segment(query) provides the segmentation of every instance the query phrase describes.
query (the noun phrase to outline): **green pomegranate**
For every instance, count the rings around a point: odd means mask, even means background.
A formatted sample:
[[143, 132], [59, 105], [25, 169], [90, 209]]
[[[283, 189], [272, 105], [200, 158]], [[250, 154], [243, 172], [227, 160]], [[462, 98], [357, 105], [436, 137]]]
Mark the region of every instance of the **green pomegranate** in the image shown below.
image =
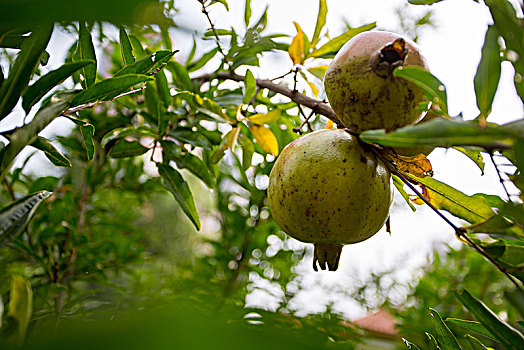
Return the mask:
[[339, 51], [327, 69], [324, 80], [325, 90], [332, 108], [343, 124], [351, 130], [357, 132], [373, 129], [384, 129], [390, 131], [400, 127], [415, 123], [422, 118], [424, 113], [418, 110], [418, 105], [425, 100], [422, 90], [410, 82], [403, 79], [394, 77], [392, 73], [395, 68], [402, 66], [416, 66], [429, 70], [426, 62], [415, 43], [394, 33], [379, 31], [362, 32], [349, 40]]
[[302, 136], [286, 146], [275, 163], [270, 175], [268, 190], [269, 205], [273, 218], [286, 233], [303, 242], [313, 243], [315, 247], [313, 266], [316, 272], [318, 263], [321, 269], [336, 270], [343, 245], [360, 242], [369, 238], [378, 232], [388, 218], [392, 197], [392, 190], [390, 186], [390, 173], [371, 151], [366, 151], [354, 136], [341, 129], [331, 129], [318, 131]]

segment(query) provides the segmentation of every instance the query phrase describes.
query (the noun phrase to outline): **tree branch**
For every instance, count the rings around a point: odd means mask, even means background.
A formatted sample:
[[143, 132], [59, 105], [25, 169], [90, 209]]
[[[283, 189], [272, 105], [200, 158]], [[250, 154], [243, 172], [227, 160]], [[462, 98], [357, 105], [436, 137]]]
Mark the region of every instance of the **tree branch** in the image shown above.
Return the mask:
[[[289, 98], [296, 103], [310, 108], [313, 112], [324, 116], [333, 121], [337, 125], [342, 126], [342, 124], [329, 105], [326, 103], [307, 96], [291, 89], [281, 84], [274, 83], [270, 80], [262, 79], [256, 79], [256, 83], [258, 87], [270, 90], [276, 92]], [[216, 72], [214, 73], [206, 74], [199, 77], [196, 79], [207, 80], [215, 79], [227, 80], [231, 80], [239, 82], [244, 82], [244, 76], [231, 72]]]

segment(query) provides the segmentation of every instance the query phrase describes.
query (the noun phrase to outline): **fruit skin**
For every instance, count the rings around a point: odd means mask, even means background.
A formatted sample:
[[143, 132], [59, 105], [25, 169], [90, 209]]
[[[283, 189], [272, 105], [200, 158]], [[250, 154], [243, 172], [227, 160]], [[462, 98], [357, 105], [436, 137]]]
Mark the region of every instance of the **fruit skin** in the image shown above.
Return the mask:
[[[429, 70], [426, 61], [415, 43], [408, 39], [393, 33], [381, 31], [372, 31], [358, 34], [348, 41], [339, 51], [327, 69], [324, 80], [325, 90], [330, 103], [335, 113], [342, 123], [351, 130], [357, 132], [373, 129], [385, 129], [389, 131], [414, 123], [421, 119], [424, 113], [416, 109], [418, 105], [425, 100], [422, 90], [404, 79], [393, 77], [392, 72], [396, 66], [417, 66]], [[381, 48], [384, 55], [381, 59]], [[386, 46], [391, 43], [395, 45]]]
[[317, 260], [322, 270], [327, 265], [329, 270], [337, 270], [342, 245], [360, 242], [369, 238], [379, 231], [387, 219], [392, 199], [392, 189], [390, 185], [390, 173], [372, 152], [364, 150], [355, 137], [341, 129], [331, 129], [318, 131], [302, 136], [286, 146], [275, 163], [270, 175], [268, 190], [269, 205], [274, 220], [289, 235], [301, 241], [315, 244], [315, 255], [313, 264], [315, 271]]

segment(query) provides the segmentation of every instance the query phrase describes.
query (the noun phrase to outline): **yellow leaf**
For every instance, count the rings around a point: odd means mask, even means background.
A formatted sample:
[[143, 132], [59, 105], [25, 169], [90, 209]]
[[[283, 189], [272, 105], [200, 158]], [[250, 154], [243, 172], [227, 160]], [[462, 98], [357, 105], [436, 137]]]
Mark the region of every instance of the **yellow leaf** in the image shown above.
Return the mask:
[[312, 83], [308, 81], [307, 82], [311, 89], [315, 97], [318, 97], [319, 91], [317, 87]]
[[275, 109], [265, 114], [255, 114], [247, 118], [248, 121], [257, 125], [270, 124], [277, 121], [280, 117], [281, 114], [279, 109]]
[[333, 128], [334, 124], [332, 120], [329, 119], [326, 124], [325, 127], [325, 129], [329, 129]]
[[306, 36], [301, 29], [298, 23], [293, 22], [297, 30], [297, 34], [293, 39], [290, 46], [289, 45], [288, 52], [290, 57], [294, 65], [303, 63], [306, 57], [306, 52], [309, 48], [309, 44], [308, 40]]
[[234, 151], [234, 147], [237, 141], [240, 130], [240, 126], [239, 128], [238, 126], [234, 128], [227, 134], [227, 139], [226, 144], [232, 152]]
[[313, 67], [307, 69], [307, 71], [311, 73], [313, 75], [321, 80], [324, 80], [324, 77], [328, 67], [330, 66], [328, 65], [323, 65], [319, 66]]
[[18, 329], [17, 332], [18, 345], [20, 346], [23, 344], [28, 325], [32, 314], [32, 305], [33, 299], [31, 286], [27, 280], [20, 276], [14, 275], [11, 283], [9, 307], [7, 317], [10, 317], [16, 320]]
[[249, 126], [250, 130], [257, 142], [264, 151], [273, 155], [273, 156], [277, 156], [279, 152], [278, 143], [276, 138], [272, 131], [267, 128], [263, 126], [253, 124]]
[[427, 176], [432, 176], [432, 167], [430, 162], [424, 154], [419, 154], [415, 156], [411, 157], [403, 156], [399, 155], [389, 154], [390, 158], [394, 161], [398, 168], [401, 172], [413, 175], [420, 178], [423, 178]]

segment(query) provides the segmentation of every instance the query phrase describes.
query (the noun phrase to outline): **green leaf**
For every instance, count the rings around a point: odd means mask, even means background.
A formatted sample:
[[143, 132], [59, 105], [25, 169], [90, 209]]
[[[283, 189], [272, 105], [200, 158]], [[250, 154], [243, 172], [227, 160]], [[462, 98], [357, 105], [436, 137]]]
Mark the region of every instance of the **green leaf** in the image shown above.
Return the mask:
[[68, 116], [67, 118], [74, 122], [80, 129], [83, 138], [88, 160], [92, 160], [94, 154], [95, 148], [93, 138], [94, 137], [95, 129], [93, 125], [82, 120]]
[[246, 28], [249, 26], [250, 19], [251, 15], [251, 0], [245, 0], [245, 1], [244, 20]]
[[482, 156], [481, 152], [478, 150], [470, 147], [466, 147], [454, 146], [453, 148], [458, 151], [462, 153], [475, 163], [481, 171], [481, 175], [484, 175], [484, 171], [485, 163]]
[[428, 338], [429, 344], [430, 342], [431, 348], [433, 350], [442, 350], [438, 345], [436, 338], [431, 334], [426, 332], [427, 333], [425, 333]]
[[161, 68], [166, 64], [170, 63], [171, 59], [177, 51], [170, 51], [160, 50], [143, 58], [131, 65], [124, 67], [113, 76], [116, 77], [123, 76], [129, 74], [153, 74], [157, 70]]
[[62, 167], [71, 167], [70, 161], [59, 151], [54, 147], [50, 141], [40, 136], [30, 145], [42, 151], [43, 151], [46, 156], [54, 165]]
[[241, 144], [242, 152], [242, 168], [245, 172], [252, 164], [252, 161], [253, 155], [255, 152], [255, 146], [252, 140], [248, 137], [241, 133], [240, 134], [238, 139], [240, 146]]
[[158, 95], [160, 98], [163, 105], [166, 110], [169, 106], [171, 101], [171, 95], [170, 90], [166, 76], [163, 70], [155, 74], [155, 79]]
[[342, 46], [349, 40], [356, 35], [362, 32], [370, 30], [376, 27], [376, 22], [372, 22], [374, 23], [367, 24], [360, 27], [348, 29], [345, 33], [332, 39], [317, 49], [313, 50], [309, 55], [309, 57], [321, 57], [334, 54], [339, 51]]
[[411, 82], [422, 89], [427, 98], [439, 106], [443, 113], [447, 116], [447, 95], [445, 87], [439, 79], [429, 72], [417, 66], [403, 66], [394, 70], [393, 75], [396, 77], [404, 79]]
[[447, 211], [453, 215], [470, 223], [477, 223], [486, 219], [495, 213], [488, 203], [485, 198], [476, 196], [469, 196], [431, 177], [419, 178], [408, 174], [409, 177], [425, 187], [426, 191], [426, 198], [438, 209]]
[[198, 231], [201, 227], [200, 218], [194, 202], [192, 193], [188, 185], [178, 171], [168, 165], [162, 164], [158, 164], [159, 173], [164, 181], [164, 185], [174, 196], [183, 211], [195, 226]]
[[117, 128], [112, 130], [103, 136], [101, 142], [101, 146], [104, 147], [112, 142], [117, 140], [122, 139], [128, 136], [134, 135], [138, 138], [142, 136], [148, 136], [153, 138], [156, 137], [155, 130], [149, 127], [145, 126], [141, 126], [137, 128], [132, 126], [128, 127]]
[[73, 106], [84, 104], [106, 98], [107, 96], [132, 87], [140, 83], [154, 80], [154, 78], [146, 75], [134, 74], [129, 74], [120, 76], [107, 79], [95, 84], [88, 89], [81, 92], [75, 96], [71, 102]]
[[495, 234], [507, 237], [524, 238], [524, 230], [506, 217], [502, 213], [498, 212], [500, 213], [491, 216], [486, 219], [475, 224], [463, 227], [468, 233], [478, 233]]
[[455, 336], [454, 335], [444, 322], [439, 314], [435, 309], [429, 308], [430, 314], [429, 312], [433, 326], [437, 332], [442, 343], [443, 349], [448, 350], [446, 349], [453, 350], [460, 350], [462, 349], [459, 344]]
[[27, 114], [34, 104], [35, 104], [47, 93], [70, 76], [79, 69], [94, 63], [94, 61], [88, 60], [86, 61], [68, 62], [64, 64], [59, 68], [50, 72], [43, 76], [30, 86], [27, 89], [23, 94], [23, 101], [22, 105]]
[[21, 35], [9, 35], [7, 34], [0, 37], [0, 48], [20, 49], [25, 40], [29, 38], [28, 37]]
[[121, 54], [124, 65], [127, 66], [131, 65], [135, 62], [135, 58], [133, 54], [133, 48], [124, 27], [120, 26], [119, 31], [119, 35]]
[[83, 79], [81, 83], [84, 90], [89, 88], [95, 84], [97, 71], [96, 56], [91, 34], [86, 27], [84, 22], [79, 22], [79, 37], [77, 50], [79, 59], [83, 61], [88, 60], [94, 61], [94, 63], [89, 65], [84, 66], [81, 72]]
[[160, 117], [162, 113], [157, 93], [155, 81], [151, 81], [147, 83], [144, 91], [144, 95], [147, 108], [149, 113], [153, 118], [156, 121], [157, 125], [160, 125]]
[[406, 339], [404, 338], [402, 338], [402, 340], [408, 349], [415, 350], [420, 350], [420, 348]]
[[385, 146], [400, 147], [410, 147], [422, 145], [427, 145], [439, 147], [464, 146], [478, 146], [487, 149], [507, 148], [513, 145], [513, 132], [510, 128], [488, 125], [484, 128], [473, 122], [457, 119], [435, 118], [435, 119], [416, 125], [411, 125], [400, 128], [387, 134], [384, 130], [371, 130], [365, 131], [360, 135], [360, 139], [365, 142], [372, 143], [377, 143]]
[[210, 172], [207, 166], [201, 159], [194, 155], [186, 151], [182, 151], [176, 146], [170, 145], [166, 148], [166, 143], [162, 143], [164, 159], [174, 161], [179, 169], [187, 169], [206, 184], [209, 188], [213, 188], [215, 185], [215, 181]]
[[189, 91], [193, 91], [193, 86], [191, 80], [188, 73], [186, 69], [183, 65], [175, 61], [173, 61], [168, 64], [169, 70], [173, 73], [174, 77], [173, 77], [176, 84], [180, 89]]
[[4, 148], [0, 150], [0, 179], [2, 179], [10, 168], [12, 162], [15, 158], [25, 146], [35, 141], [38, 134], [53, 120], [64, 112], [69, 106], [69, 101], [63, 100], [53, 97], [51, 99], [51, 103], [37, 113], [32, 122], [14, 130], [10, 137], [10, 143]]
[[149, 149], [141, 145], [139, 141], [128, 141], [124, 139], [119, 139], [114, 143], [109, 152], [108, 155], [113, 158], [126, 158], [138, 156], [146, 153]]
[[22, 277], [17, 275], [13, 275], [12, 278], [9, 296], [10, 301], [9, 302], [7, 317], [16, 320], [17, 330], [17, 342], [18, 346], [22, 346], [26, 337], [26, 333], [33, 311], [33, 296], [30, 283]]
[[446, 323], [456, 325], [477, 333], [483, 336], [493, 340], [497, 340], [496, 339], [480, 322], [453, 318], [447, 318], [445, 321]]
[[471, 295], [466, 289], [461, 292], [455, 292], [455, 294], [459, 300], [475, 317], [479, 322], [483, 324], [490, 333], [501, 343], [508, 349], [524, 349], [524, 336], [517, 330], [505, 322], [501, 320], [483, 303], [478, 299]]
[[492, 348], [489, 348], [483, 344], [476, 338], [468, 334], [466, 334], [465, 337], [467, 339], [473, 350], [489, 350]]
[[189, 72], [193, 72], [198, 70], [203, 67], [219, 52], [219, 48], [217, 47], [208, 52], [203, 54], [198, 60], [188, 65], [187, 70]]
[[201, 147], [208, 150], [212, 150], [213, 146], [209, 140], [205, 137], [199, 133], [192, 131], [190, 128], [178, 127], [171, 130], [169, 134], [173, 137], [185, 143], [187, 143], [197, 147]]
[[0, 296], [0, 329], [2, 328], [2, 324], [4, 311], [4, 306], [3, 301], [1, 295]]
[[328, 10], [327, 8], [327, 4], [326, 0], [319, 0], [319, 11], [317, 16], [317, 20], [313, 36], [311, 42], [311, 48], [314, 48], [318, 42], [320, 35], [321, 31], [323, 28], [326, 22], [326, 18]]
[[479, 63], [474, 80], [474, 85], [475, 89], [477, 106], [481, 112], [481, 116], [486, 117], [489, 115], [498, 85], [501, 73], [501, 66], [502, 60], [500, 54], [500, 47], [498, 41], [499, 35], [494, 25], [489, 25], [486, 33], [484, 43], [482, 50], [482, 57]]
[[404, 188], [404, 184], [397, 175], [392, 175], [393, 183], [398, 192], [399, 192], [406, 202], [411, 209], [412, 211], [416, 211], [415, 207], [412, 203], [407, 192], [406, 192]]
[[7, 116], [16, 105], [21, 95], [27, 87], [33, 73], [39, 64], [39, 60], [45, 49], [50, 39], [54, 27], [50, 24], [36, 27], [27, 40], [25, 40], [17, 57], [10, 70], [7, 78], [2, 84], [0, 90], [0, 120]]
[[52, 192], [44, 191], [39, 191], [41, 192], [34, 193], [19, 199], [0, 210], [0, 246], [4, 245], [16, 237], [17, 234], [20, 233], [30, 220], [36, 210], [37, 206], [44, 200], [50, 196]]
[[248, 104], [255, 96], [257, 89], [256, 79], [254, 77], [252, 72], [248, 69], [245, 75], [244, 82], [244, 93], [243, 102], [244, 104]]
[[162, 27], [161, 30], [162, 41], [164, 46], [167, 50], [172, 51], [172, 43], [170, 35], [168, 30], [166, 27]]

